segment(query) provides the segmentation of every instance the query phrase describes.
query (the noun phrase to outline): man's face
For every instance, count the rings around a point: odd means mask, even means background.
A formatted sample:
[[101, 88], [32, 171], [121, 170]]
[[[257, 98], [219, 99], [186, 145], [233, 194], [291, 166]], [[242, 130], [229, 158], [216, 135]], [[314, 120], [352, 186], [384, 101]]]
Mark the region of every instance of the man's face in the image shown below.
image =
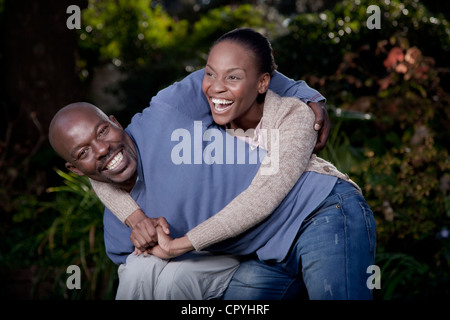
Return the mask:
[[133, 184], [137, 174], [137, 154], [135, 146], [133, 142], [113, 116], [109, 118], [92, 108], [81, 108], [81, 109], [71, 113], [58, 122], [57, 129], [53, 139], [58, 147], [58, 153], [67, 161], [66, 166], [68, 169], [80, 175], [86, 175], [92, 179], [105, 182], [112, 183], [125, 187], [131, 183]]

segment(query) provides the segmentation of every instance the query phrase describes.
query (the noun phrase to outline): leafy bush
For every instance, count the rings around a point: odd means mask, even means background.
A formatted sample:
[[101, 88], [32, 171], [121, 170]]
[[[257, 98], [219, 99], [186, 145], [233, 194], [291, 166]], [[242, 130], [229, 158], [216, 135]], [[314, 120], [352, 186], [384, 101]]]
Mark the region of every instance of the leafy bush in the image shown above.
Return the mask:
[[[22, 260], [16, 256], [20, 252], [26, 256], [27, 262], [22, 265], [31, 266], [38, 271], [29, 298], [78, 299], [114, 299], [114, 283], [117, 278], [116, 272], [117, 268], [106, 255], [103, 237], [103, 206], [91, 188], [88, 179], [56, 169], [57, 174], [63, 179], [63, 185], [56, 187], [49, 188], [48, 192], [53, 195], [50, 201], [29, 201], [22, 199], [21, 210], [14, 216], [15, 230], [24, 230], [23, 225], [39, 222], [39, 228], [28, 228], [29, 233], [15, 238], [8, 255], [2, 257], [5, 262], [13, 263]], [[81, 280], [81, 289], [69, 290], [66, 285], [66, 280], [70, 275], [65, 272], [70, 265], [78, 265], [82, 271]], [[51, 289], [43, 293], [38, 293], [38, 287], [45, 282], [51, 284]]]

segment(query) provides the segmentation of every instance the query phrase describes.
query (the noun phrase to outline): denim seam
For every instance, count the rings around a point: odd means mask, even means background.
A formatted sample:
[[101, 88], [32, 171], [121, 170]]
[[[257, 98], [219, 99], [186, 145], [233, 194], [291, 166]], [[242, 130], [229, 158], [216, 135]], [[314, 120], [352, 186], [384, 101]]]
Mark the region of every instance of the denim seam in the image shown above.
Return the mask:
[[345, 286], [345, 290], [347, 299], [349, 299], [349, 290], [348, 286], [349, 282], [348, 265], [348, 238], [347, 233], [348, 235], [347, 224], [347, 217], [344, 211], [343, 206], [344, 199], [346, 199], [354, 195], [360, 193], [356, 190], [354, 190], [341, 194], [337, 194], [339, 201], [338, 203], [340, 212], [343, 217], [344, 240], [345, 260], [344, 258], [345, 268], [345, 280], [346, 278]]
[[368, 220], [368, 216], [369, 212], [367, 212], [366, 208], [363, 204], [362, 202], [359, 202], [360, 207], [361, 207], [366, 228], [370, 252], [373, 253], [374, 249], [374, 244], [371, 240], [371, 226], [372, 228], [370, 221]]

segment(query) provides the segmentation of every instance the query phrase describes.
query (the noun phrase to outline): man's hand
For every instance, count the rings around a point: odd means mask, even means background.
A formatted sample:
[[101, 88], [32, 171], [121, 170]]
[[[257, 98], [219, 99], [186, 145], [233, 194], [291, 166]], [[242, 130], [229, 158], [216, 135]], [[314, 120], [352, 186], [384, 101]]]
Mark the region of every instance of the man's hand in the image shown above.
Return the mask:
[[314, 149], [314, 153], [317, 153], [322, 150], [325, 146], [328, 139], [331, 128], [331, 125], [327, 110], [325, 106], [325, 101], [315, 102], [311, 102], [311, 100], [308, 104], [314, 112], [315, 116], [315, 122], [314, 129], [319, 132], [318, 140]]
[[132, 228], [130, 239], [136, 248], [142, 252], [147, 248], [155, 245], [158, 241], [158, 235], [156, 230], [157, 226], [161, 228], [162, 232], [168, 235], [170, 233], [169, 226], [167, 222], [163, 217], [157, 218], [148, 218], [140, 209], [137, 210], [131, 215], [126, 219], [125, 223]]

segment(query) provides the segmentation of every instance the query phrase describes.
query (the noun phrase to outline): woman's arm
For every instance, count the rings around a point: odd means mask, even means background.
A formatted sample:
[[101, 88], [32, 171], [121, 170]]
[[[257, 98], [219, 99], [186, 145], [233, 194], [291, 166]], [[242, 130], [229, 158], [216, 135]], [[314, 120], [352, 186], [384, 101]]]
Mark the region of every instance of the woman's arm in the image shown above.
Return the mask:
[[[270, 169], [266, 166], [262, 165], [249, 187], [235, 198], [222, 210], [190, 231], [183, 238], [173, 239], [162, 235], [158, 237], [160, 246], [156, 246], [149, 252], [163, 258], [171, 258], [177, 256], [193, 249], [201, 250], [213, 244], [239, 235], [265, 219], [274, 211], [296, 183], [306, 168], [312, 153], [318, 134], [313, 130], [314, 116], [310, 108], [296, 99], [281, 99], [275, 96], [268, 101], [266, 96], [266, 103], [273, 103], [273, 101], [288, 103], [291, 107], [281, 106], [287, 110], [280, 118], [281, 111], [276, 111], [277, 121], [273, 128], [268, 128], [269, 151], [265, 158], [271, 158], [272, 166], [278, 167], [278, 171], [274, 170], [270, 175]], [[270, 121], [270, 114], [266, 120], [266, 113], [262, 121]], [[272, 109], [280, 106], [271, 106]]]
[[132, 233], [130, 239], [137, 250], [136, 252], [144, 251], [147, 247], [156, 245], [158, 239], [156, 228], [160, 227], [163, 234], [168, 235], [170, 232], [168, 224], [164, 217], [154, 218], [148, 218], [128, 192], [120, 189], [111, 184], [90, 179], [91, 185], [98, 197], [107, 208], [123, 223], [130, 227], [132, 229]]
[[139, 206], [131, 196], [130, 194], [120, 189], [109, 183], [97, 181], [90, 178], [91, 185], [97, 196], [101, 201], [122, 223], [126, 223], [126, 220], [134, 213], [138, 210], [140, 210]]

